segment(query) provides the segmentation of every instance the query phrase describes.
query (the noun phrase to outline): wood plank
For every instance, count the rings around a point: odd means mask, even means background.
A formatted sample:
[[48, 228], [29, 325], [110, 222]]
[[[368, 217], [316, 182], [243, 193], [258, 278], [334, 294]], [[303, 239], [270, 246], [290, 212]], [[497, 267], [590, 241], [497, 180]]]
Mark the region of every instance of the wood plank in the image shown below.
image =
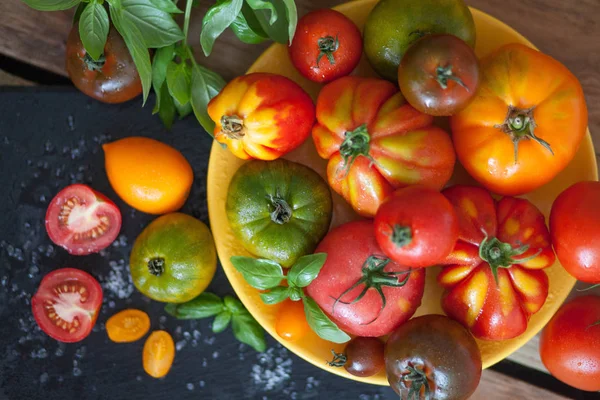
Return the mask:
[[10, 74], [2, 70], [0, 70], [0, 86], [30, 86], [34, 84], [30, 82], [21, 78]]
[[519, 380], [512, 378], [500, 373], [490, 370], [483, 371], [479, 387], [469, 400], [492, 400], [496, 399], [525, 400], [539, 399], [550, 400], [565, 400], [567, 398]]

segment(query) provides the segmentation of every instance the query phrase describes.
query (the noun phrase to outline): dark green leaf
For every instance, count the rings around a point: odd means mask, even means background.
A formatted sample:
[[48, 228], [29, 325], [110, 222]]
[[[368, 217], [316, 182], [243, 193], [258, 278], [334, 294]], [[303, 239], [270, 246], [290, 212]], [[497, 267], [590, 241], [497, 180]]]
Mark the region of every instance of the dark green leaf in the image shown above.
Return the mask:
[[235, 338], [243, 343], [247, 344], [259, 352], [264, 352], [266, 349], [266, 342], [263, 329], [250, 314], [246, 312], [245, 314], [234, 315], [232, 319], [232, 328]]
[[179, 116], [179, 120], [184, 118], [193, 112], [192, 107], [190, 102], [184, 105], [179, 104], [175, 99], [174, 104], [176, 109]]
[[278, 18], [277, 11], [274, 6], [270, 1], [256, 0], [246, 0], [246, 3], [254, 10], [266, 10], [270, 11], [271, 15], [269, 21], [270, 25], [274, 24]]
[[268, 292], [260, 293], [260, 296], [263, 302], [270, 305], [279, 303], [285, 300], [289, 297], [290, 291], [288, 287], [281, 286], [277, 286], [269, 290]]
[[200, 41], [203, 51], [206, 56], [210, 55], [216, 38], [222, 34], [234, 21], [242, 9], [243, 0], [226, 0], [217, 3], [210, 8], [204, 18], [200, 37]]
[[227, 294], [224, 298], [224, 306], [234, 314], [238, 314], [247, 312], [246, 308], [243, 305], [240, 301], [232, 296], [228, 295]]
[[294, 0], [271, 0], [274, 6], [278, 17], [273, 24], [270, 23], [272, 14], [269, 10], [261, 9], [255, 10], [256, 16], [262, 27], [271, 39], [277, 42], [284, 44], [291, 43], [297, 24], [297, 12]]
[[317, 253], [300, 257], [292, 267], [287, 275], [289, 284], [299, 287], [307, 287], [318, 275], [325, 262], [327, 257], [327, 253]]
[[305, 296], [303, 299], [306, 318], [309, 325], [317, 335], [326, 340], [336, 343], [344, 343], [350, 340], [350, 338], [347, 334], [337, 327], [337, 325], [329, 319], [312, 298]]
[[132, 57], [141, 80], [143, 91], [143, 105], [146, 101], [152, 84], [152, 68], [149, 53], [144, 42], [142, 34], [135, 24], [123, 17], [121, 9], [114, 7], [110, 8], [112, 22], [123, 38]]
[[[161, 120], [166, 128], [170, 130], [174, 121], [176, 109], [175, 103], [168, 90], [166, 82], [164, 82], [159, 94], [157, 92], [157, 99], [158, 113]], [[159, 96], [160, 94], [160, 106], [159, 103]]]
[[84, 10], [89, 3], [87, 3], [81, 2], [77, 7], [73, 17], [73, 24], [74, 24], [79, 21], [81, 15]]
[[236, 269], [242, 274], [249, 285], [260, 290], [273, 288], [279, 285], [284, 277], [283, 271], [281, 265], [273, 261], [265, 259], [257, 259], [249, 257], [237, 256], [233, 256], [230, 260]]
[[232, 313], [227, 310], [224, 310], [216, 316], [212, 324], [212, 331], [215, 333], [219, 333], [225, 330], [227, 327], [232, 317]]
[[81, 14], [79, 22], [79, 31], [82, 43], [87, 52], [94, 60], [98, 60], [103, 53], [109, 30], [109, 17], [104, 6], [93, 0], [88, 5]]
[[172, 14], [176, 14], [183, 13], [175, 4], [172, 0], [150, 0], [151, 3], [157, 8], [168, 13]]
[[304, 294], [303, 290], [301, 288], [297, 287], [291, 287], [289, 292], [289, 296], [292, 301], [297, 301], [301, 300]]
[[205, 130], [212, 136], [215, 126], [207, 111], [207, 107], [210, 100], [220, 92], [225, 85], [225, 81], [217, 74], [210, 70], [201, 66], [197, 65], [192, 68], [191, 97], [191, 102], [194, 113], [197, 119]]
[[166, 79], [167, 68], [174, 56], [174, 45], [170, 45], [165, 47], [157, 49], [154, 56], [152, 66], [152, 82], [153, 88], [156, 94], [156, 104], [153, 113], [157, 113], [159, 111], [161, 103], [161, 90]]
[[25, 3], [32, 8], [42, 11], [50, 11], [65, 10], [73, 7], [79, 4], [81, 0], [21, 0]]
[[166, 79], [168, 88], [171, 95], [181, 105], [185, 105], [190, 101], [191, 75], [190, 67], [185, 63], [178, 64], [174, 61], [172, 61], [168, 64]]
[[177, 304], [169, 304], [165, 307], [165, 311], [171, 315], [179, 319], [198, 319], [210, 317], [218, 314], [223, 311], [224, 307], [222, 301], [219, 297], [212, 293], [204, 292], [197, 297], [185, 303]]
[[294, 0], [283, 0], [284, 5], [285, 5], [287, 21], [288, 21], [288, 35], [289, 39], [288, 40], [289, 44], [291, 44], [296, 30], [298, 18], [296, 5]]
[[123, 19], [130, 21], [138, 28], [143, 36], [144, 42], [148, 48], [160, 48], [174, 43], [183, 39], [183, 34], [179, 26], [170, 14], [157, 8], [150, 0], [121, 0], [121, 6]]
[[230, 26], [230, 27], [235, 34], [242, 42], [250, 44], [258, 44], [268, 39], [268, 35], [263, 30], [253, 10], [245, 2], [242, 9], [242, 11]]

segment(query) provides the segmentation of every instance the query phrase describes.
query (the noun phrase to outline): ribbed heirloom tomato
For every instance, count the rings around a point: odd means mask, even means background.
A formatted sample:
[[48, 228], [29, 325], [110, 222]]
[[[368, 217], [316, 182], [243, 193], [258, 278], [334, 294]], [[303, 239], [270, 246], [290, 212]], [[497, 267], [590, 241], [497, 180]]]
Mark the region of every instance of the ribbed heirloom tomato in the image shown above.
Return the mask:
[[316, 149], [322, 158], [328, 159], [327, 174], [330, 186], [346, 199], [361, 216], [374, 216], [381, 203], [397, 188], [415, 184], [419, 184], [439, 190], [445, 185], [452, 175], [455, 159], [454, 150], [449, 135], [441, 129], [432, 125], [433, 117], [419, 112], [407, 103], [403, 96], [392, 83], [379, 79], [355, 77], [344, 77], [325, 86], [320, 92], [317, 102], [317, 122], [312, 133]]
[[485, 189], [477, 187], [454, 186], [443, 191], [455, 208], [459, 222], [459, 239], [453, 251], [443, 264], [448, 264], [438, 276], [438, 283], [446, 289], [442, 299], [442, 306], [447, 315], [465, 325], [475, 337], [488, 340], [501, 340], [515, 338], [526, 330], [529, 317], [542, 307], [548, 294], [548, 277], [542, 269], [551, 266], [555, 259], [543, 214], [528, 200], [509, 197], [505, 197], [496, 202]]
[[315, 109], [311, 98], [298, 84], [283, 76], [266, 73], [253, 73], [233, 79], [208, 105], [208, 114], [215, 123], [214, 136], [216, 140], [227, 145], [228, 149], [237, 157], [243, 159], [251, 159], [274, 160], [296, 148], [308, 138], [315, 116]]
[[469, 174], [491, 191], [505, 195], [516, 195], [529, 192], [549, 182], [572, 160], [586, 131], [587, 123], [587, 110], [582, 88], [576, 77], [564, 66], [550, 57], [521, 44], [509, 44], [498, 49], [480, 62], [480, 88], [469, 106], [451, 118], [453, 138], [458, 158]]

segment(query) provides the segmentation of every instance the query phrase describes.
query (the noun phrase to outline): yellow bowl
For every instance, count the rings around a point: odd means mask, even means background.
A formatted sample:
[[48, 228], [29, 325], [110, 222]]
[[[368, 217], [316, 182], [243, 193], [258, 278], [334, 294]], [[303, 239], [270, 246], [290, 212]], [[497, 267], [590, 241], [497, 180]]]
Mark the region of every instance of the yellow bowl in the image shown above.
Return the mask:
[[[270, 306], [263, 304], [256, 289], [249, 286], [230, 262], [230, 257], [236, 255], [249, 255], [235, 238], [230, 228], [225, 211], [225, 204], [229, 183], [233, 175], [244, 162], [234, 156], [215, 142], [211, 152], [207, 179], [209, 215], [219, 257], [228, 278], [238, 296], [257, 321], [277, 340], [297, 355], [319, 367], [341, 376], [371, 384], [388, 385], [384, 372], [368, 378], [359, 378], [349, 374], [342, 368], [327, 367], [325, 361], [331, 358], [331, 348], [339, 352], [345, 347], [322, 340], [311, 331], [302, 341], [294, 343], [280, 339], [275, 330], [275, 316], [279, 305]], [[486, 368], [503, 359], [523, 345], [542, 329], [568, 295], [575, 283], [575, 279], [568, 275], [558, 262], [546, 271], [549, 277], [550, 293], [543, 308], [531, 318], [526, 332], [515, 339], [503, 341], [478, 341], [482, 356], [483, 367]], [[553, 201], [559, 193], [575, 182], [583, 180], [597, 180], [597, 171], [594, 148], [588, 131], [574, 160], [551, 182], [539, 189], [524, 196], [538, 206], [547, 217]], [[499, 46], [512, 42], [519, 42], [534, 47], [529, 41], [504, 23], [472, 7], [477, 33], [476, 53], [481, 58]], [[286, 45], [274, 44], [265, 51], [247, 72], [269, 72], [286, 76], [300, 84], [315, 100], [321, 86], [304, 78], [296, 71], [289, 58]], [[436, 285], [437, 268], [430, 268], [427, 272], [427, 280], [422, 304], [415, 316], [441, 312], [440, 301], [442, 290]], [[300, 148], [289, 154], [285, 158], [309, 165], [326, 178], [326, 162], [317, 155], [312, 140], [308, 139]], [[363, 27], [366, 19], [377, 0], [360, 0], [334, 7], [353, 20], [359, 27]], [[334, 193], [334, 214], [332, 227], [358, 218], [344, 200]], [[459, 164], [455, 170], [452, 183], [475, 183]], [[365, 76], [376, 76], [364, 57], [354, 74]]]

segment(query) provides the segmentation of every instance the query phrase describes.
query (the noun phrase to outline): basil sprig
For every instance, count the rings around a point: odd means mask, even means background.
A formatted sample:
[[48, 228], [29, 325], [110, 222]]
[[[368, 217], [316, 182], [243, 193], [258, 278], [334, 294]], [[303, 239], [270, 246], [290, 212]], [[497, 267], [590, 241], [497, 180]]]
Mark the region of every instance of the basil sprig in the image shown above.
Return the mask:
[[[274, 261], [241, 256], [235, 256], [230, 259], [235, 268], [243, 275], [245, 280], [254, 288], [267, 291], [259, 294], [264, 304], [276, 304], [288, 299], [295, 301], [303, 301], [306, 318], [309, 325], [317, 335], [326, 340], [336, 343], [343, 343], [349, 341], [350, 337], [344, 332], [332, 321], [327, 316], [313, 299], [306, 295], [302, 289], [310, 284], [318, 275], [326, 260], [327, 255], [323, 252], [300, 257], [297, 261], [289, 270], [287, 277], [283, 273], [283, 267]], [[283, 280], [287, 280], [287, 286], [280, 285]]]
[[97, 62], [103, 53], [109, 31], [109, 18], [106, 10], [99, 0], [91, 0], [86, 7], [83, 8], [79, 18], [79, 31], [82, 42], [88, 54]]
[[169, 314], [179, 319], [200, 319], [204, 318], [215, 317], [212, 324], [212, 329], [214, 333], [219, 333], [223, 331], [231, 324], [233, 333], [237, 340], [250, 346], [257, 351], [262, 352], [266, 351], [266, 342], [263, 329], [250, 314], [239, 300], [231, 296], [227, 295], [222, 299], [212, 293], [204, 292], [192, 300], [185, 303], [177, 304], [169, 304], [165, 307], [165, 311]]

